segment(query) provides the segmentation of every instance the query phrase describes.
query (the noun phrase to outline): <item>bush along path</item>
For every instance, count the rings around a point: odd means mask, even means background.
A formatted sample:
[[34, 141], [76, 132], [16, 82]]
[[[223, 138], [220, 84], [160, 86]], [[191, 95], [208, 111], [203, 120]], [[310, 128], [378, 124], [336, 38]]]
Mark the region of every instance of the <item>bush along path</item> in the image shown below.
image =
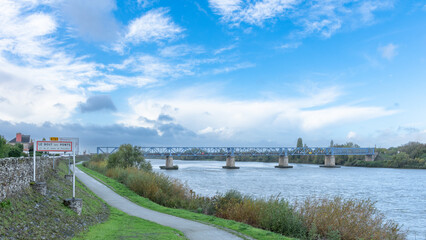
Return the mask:
[[76, 168], [76, 177], [98, 196], [110, 205], [130, 215], [142, 218], [159, 224], [177, 229], [183, 232], [188, 239], [201, 239], [206, 240], [210, 239], [214, 240], [219, 239], [243, 239], [226, 231], [204, 224], [173, 216], [147, 209], [137, 205], [134, 203], [119, 195], [106, 186], [101, 183], [80, 170]]

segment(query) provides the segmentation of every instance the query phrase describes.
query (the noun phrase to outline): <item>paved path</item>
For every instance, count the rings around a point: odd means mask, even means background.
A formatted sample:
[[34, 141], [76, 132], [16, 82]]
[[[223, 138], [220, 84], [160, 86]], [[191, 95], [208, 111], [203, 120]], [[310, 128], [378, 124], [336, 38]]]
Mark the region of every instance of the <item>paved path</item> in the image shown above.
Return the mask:
[[150, 221], [182, 231], [187, 238], [194, 240], [200, 240], [198, 239], [207, 240], [228, 239], [232, 240], [237, 239], [241, 240], [242, 239], [230, 233], [211, 226], [181, 218], [161, 213], [139, 206], [116, 193], [106, 186], [80, 170], [81, 169], [76, 168], [76, 177], [98, 196], [106, 201], [110, 205], [130, 215], [142, 218]]

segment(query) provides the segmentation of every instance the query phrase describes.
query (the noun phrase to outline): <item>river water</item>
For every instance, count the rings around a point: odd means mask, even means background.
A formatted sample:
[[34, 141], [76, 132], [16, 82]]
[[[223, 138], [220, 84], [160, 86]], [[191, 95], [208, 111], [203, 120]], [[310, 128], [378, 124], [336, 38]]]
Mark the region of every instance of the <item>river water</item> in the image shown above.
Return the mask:
[[225, 161], [188, 161], [174, 160], [174, 164], [180, 166], [178, 171], [167, 171], [158, 169], [160, 165], [165, 165], [165, 160], [158, 160], [150, 159], [154, 171], [163, 173], [169, 176], [186, 182], [188, 186], [198, 194], [206, 196], [212, 196], [219, 192], [224, 193], [229, 190], [234, 189], [246, 194], [258, 197], [266, 197], [278, 195], [291, 201], [304, 199], [309, 196], [324, 197], [341, 196], [345, 198], [370, 199], [376, 202], [376, 207], [385, 215], [387, 219], [391, 219], [403, 225], [404, 229], [409, 230], [408, 239], [426, 239], [426, 170], [396, 169], [351, 167], [331, 168], [321, 168], [317, 165], [305, 164], [289, 164], [295, 167], [288, 169], [278, 169], [273, 167], [278, 163], [248, 162], [235, 162], [241, 168], [237, 170], [222, 169]]

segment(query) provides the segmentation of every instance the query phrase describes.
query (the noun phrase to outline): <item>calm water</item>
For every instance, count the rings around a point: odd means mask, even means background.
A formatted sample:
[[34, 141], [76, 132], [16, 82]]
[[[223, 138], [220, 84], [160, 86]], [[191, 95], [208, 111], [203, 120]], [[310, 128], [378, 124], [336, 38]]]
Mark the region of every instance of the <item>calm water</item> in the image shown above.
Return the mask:
[[266, 197], [277, 194], [290, 200], [303, 199], [308, 196], [342, 196], [347, 198], [370, 199], [377, 202], [376, 207], [384, 213], [386, 217], [404, 225], [409, 231], [408, 239], [426, 239], [426, 170], [344, 167], [336, 169], [321, 168], [317, 165], [301, 164], [290, 164], [295, 167], [291, 169], [277, 169], [273, 167], [278, 163], [240, 162], [235, 163], [241, 168], [237, 170], [221, 169], [225, 162], [217, 161], [186, 161], [174, 160], [174, 164], [180, 166], [178, 171], [167, 171], [158, 169], [160, 165], [165, 165], [165, 160], [150, 160], [155, 171], [161, 172], [185, 182], [198, 194], [212, 196], [218, 192], [225, 192], [231, 189], [235, 189], [243, 193], [258, 197]]

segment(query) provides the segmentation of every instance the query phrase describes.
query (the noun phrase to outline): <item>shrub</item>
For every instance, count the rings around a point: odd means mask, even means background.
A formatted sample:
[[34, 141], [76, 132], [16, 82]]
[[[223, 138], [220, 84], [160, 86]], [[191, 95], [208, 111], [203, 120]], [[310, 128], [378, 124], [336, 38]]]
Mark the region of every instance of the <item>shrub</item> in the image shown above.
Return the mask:
[[96, 155], [91, 155], [90, 160], [90, 161], [94, 162], [98, 162], [105, 161], [107, 159], [107, 155], [105, 154], [94, 154]]
[[297, 209], [303, 220], [304, 224], [307, 229], [315, 228], [317, 233], [322, 236], [327, 237], [339, 235], [343, 239], [347, 240], [364, 239], [392, 239], [396, 240], [401, 239], [405, 239], [405, 233], [401, 231], [401, 227], [397, 224], [391, 221], [385, 221], [384, 216], [374, 207], [374, 203], [369, 200], [358, 200], [352, 199], [344, 200], [340, 197], [335, 197], [332, 199], [320, 199], [308, 198], [301, 203], [297, 203]]
[[374, 207], [374, 203], [369, 200], [359, 200], [353, 199], [345, 200], [339, 197], [331, 199], [322, 199], [308, 198], [292, 205], [287, 201], [274, 196], [268, 199], [256, 199], [250, 196], [246, 196], [235, 190], [231, 190], [223, 194], [218, 193], [213, 198], [203, 197], [195, 194], [186, 184], [162, 174], [133, 167], [123, 168], [119, 167], [109, 168], [107, 161], [91, 161], [84, 164], [88, 167], [122, 183], [138, 194], [166, 207], [181, 208], [242, 222], [288, 236], [304, 239], [327, 239], [334, 240], [341, 239], [345, 240], [366, 239], [390, 239], [394, 240], [405, 239], [405, 234], [399, 225], [391, 221], [385, 221], [384, 216]]
[[254, 199], [248, 196], [242, 196], [242, 194], [234, 190], [230, 190], [224, 195], [219, 195], [215, 197], [216, 203], [216, 216], [237, 221], [246, 223], [255, 226], [259, 226], [259, 220], [262, 204]]
[[302, 237], [306, 235], [306, 229], [303, 223], [302, 218], [289, 203], [289, 202], [283, 199], [279, 199], [278, 197], [272, 197], [265, 201], [260, 217], [261, 219], [260, 226], [265, 229], [282, 234], [286, 236], [298, 237]]
[[150, 163], [145, 160], [142, 153], [141, 148], [137, 146], [133, 146], [129, 144], [124, 144], [119, 147], [119, 149], [108, 157], [108, 163], [107, 167], [110, 168], [119, 167], [123, 168], [132, 167], [138, 167], [141, 169], [148, 170], [152, 170], [152, 167]]

